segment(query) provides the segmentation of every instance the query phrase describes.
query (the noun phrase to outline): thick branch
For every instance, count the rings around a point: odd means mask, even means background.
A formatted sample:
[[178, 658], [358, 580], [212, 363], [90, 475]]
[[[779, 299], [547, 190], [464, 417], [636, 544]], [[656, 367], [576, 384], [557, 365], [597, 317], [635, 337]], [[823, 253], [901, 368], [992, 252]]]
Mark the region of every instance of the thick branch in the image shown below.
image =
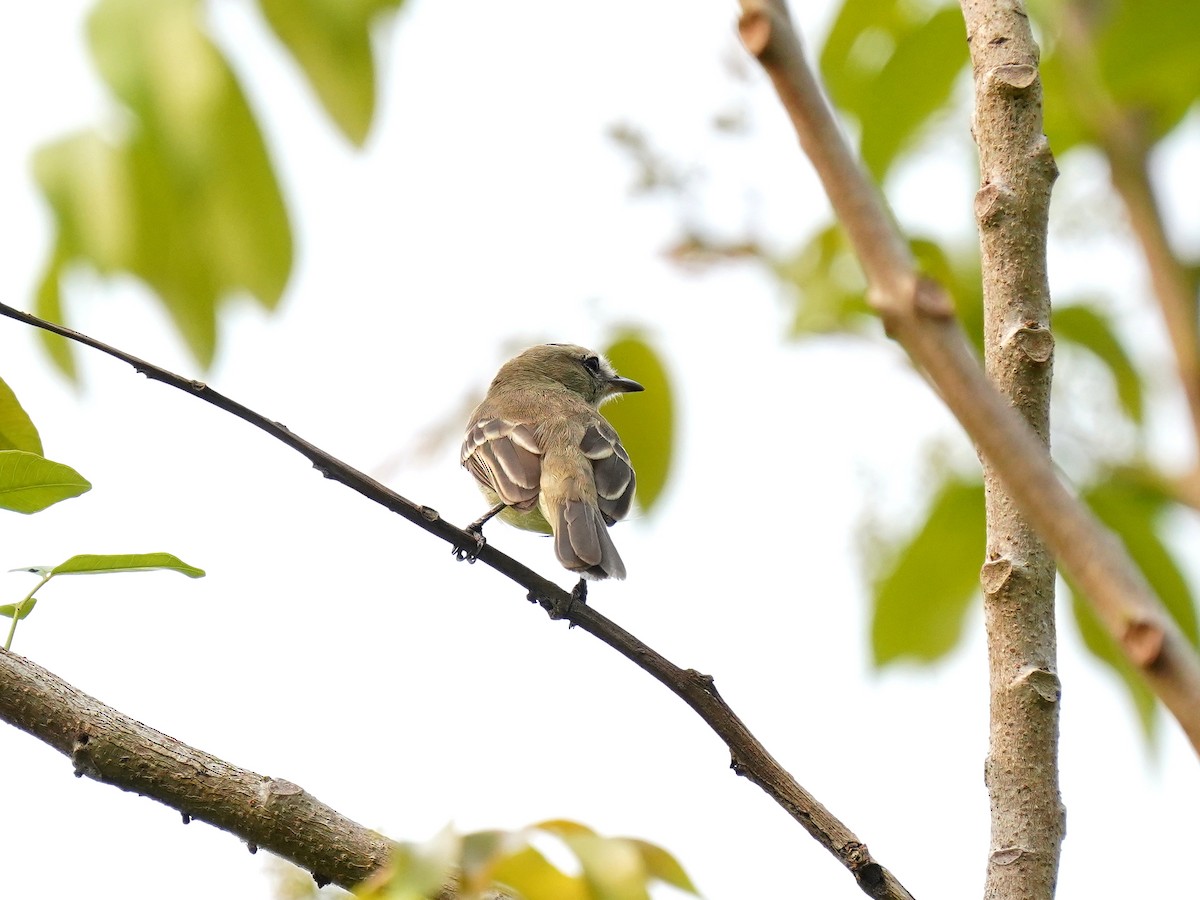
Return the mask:
[[[758, 785], [852, 873], [863, 892], [878, 900], [911, 900], [911, 896], [887, 869], [874, 860], [863, 843], [796, 781], [756, 739], [716, 691], [712, 677], [677, 667], [619, 626], [568, 593], [489, 544], [484, 544], [475, 557], [525, 588], [531, 601], [537, 602], [554, 618], [563, 618], [605, 642], [661, 682], [690, 706], [729, 747], [734, 771]], [[0, 314], [56, 333], [126, 362], [151, 379], [166, 383], [227, 411], [261, 429], [304, 455], [324, 474], [411, 521], [456, 547], [475, 548], [475, 536], [444, 521], [435, 510], [412, 503], [378, 482], [300, 438], [281, 425], [195, 381], [191, 381], [82, 334], [0, 303]], [[146, 793], [158, 797], [147, 785]], [[129, 758], [136, 765], [136, 753]]]
[[919, 276], [881, 197], [844, 140], [805, 60], [783, 0], [742, 0], [741, 34], [748, 50], [759, 59], [773, 82], [805, 149], [816, 148], [809, 154], [841, 222], [845, 226], [870, 283], [870, 300], [882, 316], [887, 332], [902, 345], [925, 374], [996, 472], [1016, 503], [1046, 541], [1131, 662], [1179, 722], [1195, 749], [1200, 753], [1200, 660], [1119, 542], [1059, 480], [1043, 444], [1022, 419], [994, 389], [971, 352], [962, 329], [954, 318], [952, 303], [941, 287]]
[[[973, 63], [976, 106], [972, 127], [980, 152], [981, 187], [975, 200], [982, 256], [986, 369], [993, 383], [1031, 427], [1048, 451], [1053, 340], [1050, 331], [1050, 297], [1046, 263], [1046, 244], [1051, 186], [1058, 173], [1043, 132], [1037, 48], [1021, 5], [965, 0], [962, 5]], [[991, 841], [984, 896], [990, 900], [1052, 898], [1054, 893], [1066, 818], [1058, 787], [1057, 747], [1060, 685], [1056, 667], [1055, 570], [1053, 557], [984, 457], [987, 510], [987, 560], [981, 573], [988, 640], [990, 688], [990, 745], [985, 773], [991, 801]]]
[[264, 848], [310, 871], [320, 885], [329, 881], [349, 889], [387, 861], [393, 845], [383, 836], [348, 819], [292, 783], [242, 769], [155, 730], [106, 705], [21, 656], [0, 649], [0, 717], [70, 757], [76, 773], [154, 799], [182, 813], [184, 823], [196, 818], [237, 835], [254, 850]]

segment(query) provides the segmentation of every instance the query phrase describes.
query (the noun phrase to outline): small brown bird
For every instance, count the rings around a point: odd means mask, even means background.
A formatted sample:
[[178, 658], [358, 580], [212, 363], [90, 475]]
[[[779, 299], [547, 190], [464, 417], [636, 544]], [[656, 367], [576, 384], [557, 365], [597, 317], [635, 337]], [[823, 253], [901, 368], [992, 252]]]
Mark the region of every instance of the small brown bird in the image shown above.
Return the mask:
[[625, 578], [625, 568], [607, 529], [630, 511], [637, 481], [628, 456], [613, 428], [598, 411], [600, 405], [617, 394], [645, 390], [638, 382], [619, 377], [605, 358], [578, 345], [546, 344], [529, 348], [503, 365], [470, 420], [460, 459], [477, 481], [493, 508], [468, 529], [477, 532], [494, 514], [517, 527], [554, 535], [555, 554], [565, 568], [591, 579]]

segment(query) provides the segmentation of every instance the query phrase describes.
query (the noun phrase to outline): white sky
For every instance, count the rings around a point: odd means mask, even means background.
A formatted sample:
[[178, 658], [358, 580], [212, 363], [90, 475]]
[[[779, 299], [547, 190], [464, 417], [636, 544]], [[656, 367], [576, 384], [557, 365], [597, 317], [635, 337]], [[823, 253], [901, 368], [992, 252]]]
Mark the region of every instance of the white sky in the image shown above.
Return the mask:
[[[732, 80], [724, 61], [736, 55], [733, 3], [413, 3], [388, 39], [381, 116], [366, 153], [356, 154], [334, 132], [247, 3], [214, 4], [215, 30], [243, 73], [282, 172], [298, 235], [300, 258], [283, 312], [269, 319], [245, 304], [228, 318], [217, 368], [200, 374], [155, 306], [135, 289], [80, 279], [69, 305], [75, 327], [171, 368], [200, 377], [358, 467], [382, 473], [399, 492], [463, 523], [482, 510], [452, 443], [430, 460], [389, 469], [385, 463], [483, 389], [508, 347], [552, 338], [601, 345], [619, 323], [643, 324], [662, 348], [680, 390], [679, 453], [668, 495], [654, 514], [616, 530], [630, 580], [593, 587], [592, 603], [680, 665], [703, 669], [772, 753], [921, 898], [977, 895], [987, 852], [986, 667], [979, 611], [964, 646], [936, 669], [869, 670], [856, 526], [867, 513], [911, 522], [922, 494], [921, 443], [938, 437], [962, 460], [970, 451], [892, 345], [842, 340], [784, 343], [787, 310], [769, 279], [748, 270], [685, 275], [660, 258], [676, 222], [671, 206], [626, 198], [633, 168], [603, 135], [616, 120], [643, 126], [664, 150], [707, 171], [698, 205], [732, 229], [756, 216], [767, 239], [787, 247], [825, 216], [825, 202], [765, 84]], [[49, 369], [28, 329], [0, 321], [0, 369], [41, 429], [48, 455], [78, 467], [95, 490], [34, 517], [4, 519], [0, 568], [60, 561], [77, 552], [172, 551], [210, 574], [196, 583], [168, 573], [59, 581], [49, 586], [14, 647], [108, 704], [233, 763], [294, 781], [351, 817], [400, 839], [424, 839], [445, 825], [513, 828], [547, 817], [576, 818], [606, 833], [641, 835], [675, 852], [708, 897], [861, 897], [851, 878], [756, 788], [729, 773], [726, 748], [667, 691], [587, 636], [550, 621], [486, 567], [455, 564], [443, 544], [320, 477], [300, 458], [242, 423], [96, 355], [84, 355], [85, 389], [76, 393]], [[268, 897], [265, 864], [230, 836], [152, 803], [71, 775], [70, 762], [28, 736], [4, 727], [0, 879], [7, 897]], [[1146, 751], [1119, 686], [1083, 654], [1072, 623], [1063, 618], [1063, 782], [1069, 825], [1059, 897], [1177, 895], [1179, 872], [1161, 854], [1200, 843], [1200, 769], [1177, 729], [1167, 722], [1158, 758]], [[8, 87], [0, 167], [3, 299], [26, 306], [50, 233], [27, 172], [37, 143], [102, 119], [107, 103], [85, 60], [79, 22], [87, 3], [26, 4], [17, 27], [0, 30], [0, 78]], [[894, 194], [906, 223], [968, 222], [974, 172], [940, 163], [915, 166]], [[1095, 251], [1060, 243], [1055, 290], [1100, 282], [1138, 291], [1137, 268], [1108, 240], [1099, 277]], [[494, 527], [494, 543], [553, 578], [561, 575], [545, 540]], [[712, 136], [711, 116], [738, 102], [748, 107], [754, 137], [733, 142]], [[1155, 424], [1167, 452], [1187, 443], [1169, 414]], [[29, 576], [0, 575], [2, 603], [21, 597]], [[1097, 170], [1083, 165], [1061, 188], [1085, 194]], [[827, 4], [803, 4], [801, 26], [820, 30]], [[947, 141], [950, 161], [969, 160], [961, 132]], [[1156, 325], [1140, 325], [1156, 354]]]

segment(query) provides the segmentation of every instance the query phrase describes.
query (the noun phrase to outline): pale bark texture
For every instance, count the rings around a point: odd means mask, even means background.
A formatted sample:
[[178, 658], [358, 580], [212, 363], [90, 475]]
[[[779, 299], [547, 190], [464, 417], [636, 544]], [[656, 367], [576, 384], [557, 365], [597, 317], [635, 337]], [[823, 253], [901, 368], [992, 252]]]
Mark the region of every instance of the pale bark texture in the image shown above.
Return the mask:
[[[963, 1], [975, 85], [974, 135], [980, 152], [981, 185], [975, 203], [982, 257], [986, 369], [990, 378], [1049, 450], [1049, 409], [1053, 354], [1046, 256], [1046, 241], [1050, 193], [1057, 172], [1042, 125], [1038, 51], [1020, 3]], [[985, 774], [991, 802], [991, 840], [985, 891], [987, 900], [1037, 900], [1054, 896], [1065, 818], [1059, 792], [1057, 758], [1060, 683], [1057, 676], [1054, 597], [1056, 571], [1053, 557], [1005, 488], [992, 465], [983, 457], [987, 512], [987, 558], [981, 573], [989, 650], [990, 742]]]

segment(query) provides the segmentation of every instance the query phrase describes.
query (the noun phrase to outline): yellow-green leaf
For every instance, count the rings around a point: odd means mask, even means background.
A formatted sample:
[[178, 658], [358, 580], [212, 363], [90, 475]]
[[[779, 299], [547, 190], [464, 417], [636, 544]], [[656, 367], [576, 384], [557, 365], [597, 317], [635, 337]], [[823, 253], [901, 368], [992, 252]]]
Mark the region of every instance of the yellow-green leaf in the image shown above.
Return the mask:
[[20, 450], [39, 455], [43, 455], [43, 449], [39, 434], [32, 421], [7, 383], [0, 379], [0, 450]]
[[[206, 366], [215, 354], [217, 307], [233, 292], [247, 292], [269, 309], [279, 302], [292, 266], [292, 239], [286, 211], [261, 133], [230, 67], [204, 30], [205, 7], [194, 0], [99, 0], [88, 19], [89, 46], [101, 75], [128, 112], [126, 128], [77, 133], [41, 148], [35, 156], [35, 177], [53, 212], [57, 230], [53, 254], [38, 289], [38, 308], [61, 322], [60, 279], [72, 265], [85, 264], [104, 274], [128, 273], [142, 280], [158, 295], [196, 358]], [[55, 362], [69, 364], [60, 348]]]
[[19, 621], [25, 618], [32, 612], [38, 601], [38, 597], [30, 597], [25, 600], [16, 604], [8, 604], [0, 605], [0, 616], [11, 618], [16, 617]]
[[176, 571], [193, 578], [203, 577], [205, 572], [184, 562], [174, 555], [163, 552], [136, 554], [79, 554], [54, 567], [52, 571], [53, 575], [72, 574], [88, 574], [164, 570]]
[[296, 60], [326, 111], [346, 136], [356, 145], [363, 145], [371, 126], [376, 106], [376, 72], [372, 53], [371, 30], [380, 15], [398, 8], [403, 0], [259, 0], [260, 9], [274, 32]]
[[531, 846], [525, 846], [501, 859], [492, 871], [495, 883], [509, 886], [519, 892], [523, 900], [590, 900], [590, 895], [582, 880], [565, 874], [546, 859], [544, 855]]
[[37, 512], [53, 504], [79, 495], [91, 489], [91, 484], [71, 467], [46, 459], [39, 454], [18, 450], [0, 450], [0, 508], [27, 514]]
[[650, 877], [671, 885], [683, 891], [699, 896], [698, 891], [678, 860], [670, 853], [658, 845], [636, 838], [626, 838], [639, 852], [647, 872]]

